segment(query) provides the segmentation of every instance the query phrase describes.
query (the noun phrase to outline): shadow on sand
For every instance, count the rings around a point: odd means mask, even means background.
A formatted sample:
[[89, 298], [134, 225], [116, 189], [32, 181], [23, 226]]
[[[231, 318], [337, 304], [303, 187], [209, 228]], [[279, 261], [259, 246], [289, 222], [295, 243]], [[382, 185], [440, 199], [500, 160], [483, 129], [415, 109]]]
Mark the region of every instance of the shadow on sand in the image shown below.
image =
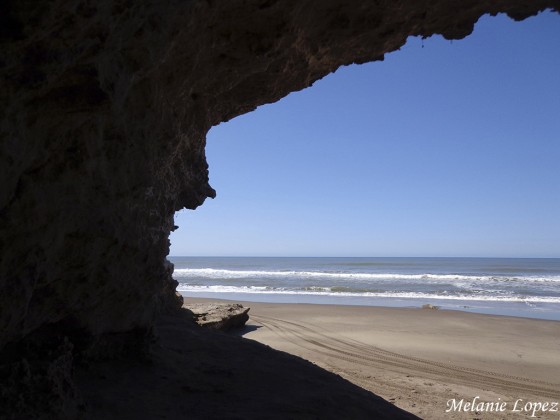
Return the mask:
[[157, 330], [158, 339], [154, 344], [148, 361], [121, 360], [95, 363], [76, 372], [77, 384], [87, 408], [86, 419], [153, 419], [157, 418], [178, 419], [361, 419], [410, 419], [417, 418], [359, 387], [300, 358], [276, 350], [240, 336], [258, 327], [250, 326], [234, 335], [210, 331], [194, 325], [188, 313], [164, 316], [160, 319]]

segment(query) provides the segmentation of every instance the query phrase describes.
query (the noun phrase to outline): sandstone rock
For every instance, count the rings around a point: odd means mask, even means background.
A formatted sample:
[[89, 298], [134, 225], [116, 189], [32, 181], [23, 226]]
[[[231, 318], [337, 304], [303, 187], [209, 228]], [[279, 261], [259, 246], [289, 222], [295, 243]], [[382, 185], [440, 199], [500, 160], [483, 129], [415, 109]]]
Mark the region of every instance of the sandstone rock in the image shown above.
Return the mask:
[[242, 328], [249, 319], [248, 313], [251, 308], [245, 308], [240, 304], [210, 303], [187, 303], [182, 306], [193, 313], [195, 322], [204, 327], [216, 330], [227, 331], [236, 328]]

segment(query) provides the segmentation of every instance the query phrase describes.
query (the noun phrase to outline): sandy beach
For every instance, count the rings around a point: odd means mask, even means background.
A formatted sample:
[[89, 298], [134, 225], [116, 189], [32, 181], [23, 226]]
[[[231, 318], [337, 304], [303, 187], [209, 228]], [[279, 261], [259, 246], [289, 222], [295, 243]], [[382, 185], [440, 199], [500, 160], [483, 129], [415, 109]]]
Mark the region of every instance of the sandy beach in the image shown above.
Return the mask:
[[[258, 341], [279, 350], [299, 356], [343, 377], [353, 383], [420, 417], [432, 419], [559, 418], [560, 414], [556, 405], [560, 400], [560, 322], [439, 310], [326, 305], [284, 304], [241, 302], [250, 308], [250, 319], [242, 335], [248, 339]], [[191, 302], [206, 300], [186, 298]]]

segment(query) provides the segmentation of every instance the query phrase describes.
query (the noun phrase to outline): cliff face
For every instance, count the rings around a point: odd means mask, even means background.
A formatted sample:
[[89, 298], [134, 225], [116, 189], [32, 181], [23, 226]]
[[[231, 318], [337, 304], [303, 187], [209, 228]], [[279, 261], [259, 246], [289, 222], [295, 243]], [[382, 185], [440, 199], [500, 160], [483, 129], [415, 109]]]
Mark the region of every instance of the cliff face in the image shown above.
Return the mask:
[[0, 96], [2, 100], [0, 150], [0, 345], [6, 360], [16, 360], [24, 342], [42, 349], [54, 336], [67, 337], [65, 346], [95, 355], [103, 350], [103, 339], [121, 333], [134, 338], [149, 332], [158, 313], [181, 305], [174, 291], [176, 284], [171, 277], [172, 267], [166, 260], [174, 212], [184, 207], [193, 209], [215, 194], [209, 183], [204, 151], [206, 133], [213, 126], [307, 86], [342, 65], [383, 59], [383, 54], [399, 48], [410, 35], [428, 36], [438, 33], [452, 40], [466, 37], [481, 14], [505, 12], [515, 19], [522, 19], [548, 7], [560, 10], [560, 0], [472, 0], [459, 2], [403, 0], [387, 1], [329, 0], [185, 0], [121, 1], [56, 0], [43, 2], [7, 1], [0, 8]]

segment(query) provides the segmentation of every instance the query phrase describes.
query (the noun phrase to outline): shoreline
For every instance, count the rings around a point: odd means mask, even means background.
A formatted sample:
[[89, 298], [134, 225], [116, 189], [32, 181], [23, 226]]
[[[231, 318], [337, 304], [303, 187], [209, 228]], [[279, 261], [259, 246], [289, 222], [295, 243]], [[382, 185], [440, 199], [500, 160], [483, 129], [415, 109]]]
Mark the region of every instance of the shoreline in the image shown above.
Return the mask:
[[[249, 322], [240, 335], [303, 358], [338, 375], [412, 413], [425, 418], [473, 418], [474, 412], [466, 412], [461, 404], [476, 401], [489, 403], [479, 414], [479, 418], [527, 417], [527, 412], [516, 410], [515, 402], [520, 399], [524, 402], [557, 402], [560, 398], [560, 321], [474, 313], [455, 310], [334, 305], [298, 303], [261, 303], [235, 300], [251, 309]], [[557, 418], [559, 413], [547, 411], [542, 408], [535, 414], [545, 418]], [[186, 302], [204, 302], [225, 300], [184, 297]], [[509, 411], [488, 411], [494, 401]]]
[[356, 296], [327, 296], [311, 294], [288, 294], [244, 293], [212, 292], [206, 293], [202, 292], [190, 293], [186, 291], [178, 290], [184, 298], [201, 299], [207, 301], [219, 301], [279, 304], [299, 304], [360, 307], [412, 309], [421, 307], [426, 304], [431, 304], [445, 311], [454, 311], [477, 314], [543, 320], [560, 321], [560, 304], [548, 304], [543, 308], [537, 309], [526, 302], [506, 302], [492, 301], [488, 302], [475, 300], [453, 301], [438, 299], [427, 299], [367, 298]]
[[173, 277], [179, 282], [177, 289], [180, 293], [194, 297], [240, 301], [299, 303], [401, 307], [419, 307], [430, 304], [446, 309], [489, 314], [560, 320], [560, 259], [510, 258], [459, 258], [409, 257], [396, 258], [378, 257], [268, 257], [177, 257], [169, 259], [174, 265]]

